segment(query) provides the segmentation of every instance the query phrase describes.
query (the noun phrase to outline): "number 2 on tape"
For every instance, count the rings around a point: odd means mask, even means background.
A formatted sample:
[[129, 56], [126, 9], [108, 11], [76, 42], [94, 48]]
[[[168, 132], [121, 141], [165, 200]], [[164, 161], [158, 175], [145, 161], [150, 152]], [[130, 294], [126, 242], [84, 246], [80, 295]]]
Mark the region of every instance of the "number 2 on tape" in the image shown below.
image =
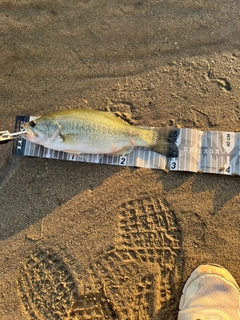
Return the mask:
[[127, 160], [126, 156], [120, 156], [119, 163], [119, 165], [123, 165], [122, 166], [126, 165]]

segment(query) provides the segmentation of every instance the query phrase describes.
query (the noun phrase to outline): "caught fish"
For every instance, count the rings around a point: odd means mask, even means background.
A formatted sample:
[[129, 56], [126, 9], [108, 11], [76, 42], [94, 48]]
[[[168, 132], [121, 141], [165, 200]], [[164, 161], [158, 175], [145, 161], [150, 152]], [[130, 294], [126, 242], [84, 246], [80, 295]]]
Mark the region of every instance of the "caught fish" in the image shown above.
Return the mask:
[[25, 132], [22, 137], [32, 142], [54, 150], [62, 151], [73, 154], [80, 154], [84, 153], [97, 154], [104, 154], [121, 155], [129, 153], [137, 146], [148, 148], [158, 153], [171, 157], [178, 157], [178, 148], [176, 142], [180, 130], [173, 127], [149, 128], [145, 128], [133, 126], [121, 118], [117, 117], [114, 113], [101, 111], [97, 111], [78, 109], [65, 111], [55, 112], [36, 119], [24, 124]]

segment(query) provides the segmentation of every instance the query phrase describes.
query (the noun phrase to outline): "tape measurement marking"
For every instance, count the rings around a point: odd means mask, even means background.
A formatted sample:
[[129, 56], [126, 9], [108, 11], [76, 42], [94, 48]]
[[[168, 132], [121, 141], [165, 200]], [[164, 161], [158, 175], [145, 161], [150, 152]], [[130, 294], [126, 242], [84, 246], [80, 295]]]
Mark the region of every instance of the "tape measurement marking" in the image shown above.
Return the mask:
[[120, 156], [119, 161], [119, 165], [126, 166], [127, 161], [127, 157], [124, 155], [122, 156]]

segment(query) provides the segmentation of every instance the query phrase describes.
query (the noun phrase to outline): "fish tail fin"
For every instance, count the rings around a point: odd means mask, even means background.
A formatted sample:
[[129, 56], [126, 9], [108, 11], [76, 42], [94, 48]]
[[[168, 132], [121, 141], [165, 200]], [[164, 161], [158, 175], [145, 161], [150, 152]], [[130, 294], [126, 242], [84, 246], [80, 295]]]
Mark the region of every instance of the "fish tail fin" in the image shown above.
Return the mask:
[[156, 134], [156, 138], [155, 143], [151, 146], [151, 150], [164, 155], [168, 157], [178, 157], [178, 147], [176, 143], [177, 139], [179, 135], [180, 129], [173, 127], [160, 127], [162, 128], [158, 128], [154, 129], [154, 130]]

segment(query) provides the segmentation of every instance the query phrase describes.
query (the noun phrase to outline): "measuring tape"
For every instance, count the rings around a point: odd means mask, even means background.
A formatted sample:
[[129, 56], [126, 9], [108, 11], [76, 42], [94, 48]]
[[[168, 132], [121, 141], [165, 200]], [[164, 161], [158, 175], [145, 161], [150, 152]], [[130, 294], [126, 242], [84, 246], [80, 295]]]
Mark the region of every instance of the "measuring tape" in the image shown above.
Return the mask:
[[[240, 175], [240, 133], [216, 131], [202, 131], [193, 129], [181, 128], [176, 143], [179, 150], [179, 156], [176, 158], [169, 158], [148, 149], [136, 147], [132, 152], [126, 155], [117, 156], [109, 155], [89, 154], [73, 155], [66, 153], [49, 149], [26, 140], [20, 137], [13, 141], [13, 154], [17, 155], [73, 161], [85, 162], [123, 166], [129, 166], [174, 171], [182, 171], [195, 172], [212, 173], [230, 175]], [[36, 119], [35, 117], [19, 116], [16, 119], [15, 131], [21, 130], [22, 123]]]

